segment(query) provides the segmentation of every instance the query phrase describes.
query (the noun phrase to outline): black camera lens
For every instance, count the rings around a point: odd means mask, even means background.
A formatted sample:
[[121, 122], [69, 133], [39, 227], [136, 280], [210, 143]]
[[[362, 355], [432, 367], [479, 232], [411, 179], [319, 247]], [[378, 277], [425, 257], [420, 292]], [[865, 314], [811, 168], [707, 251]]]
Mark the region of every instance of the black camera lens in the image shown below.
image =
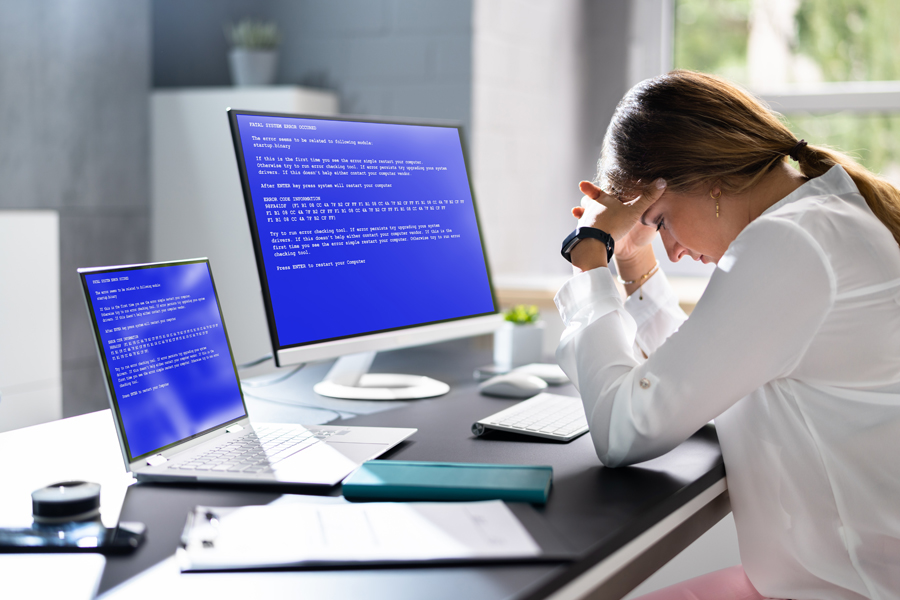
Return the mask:
[[66, 522], [92, 520], [100, 515], [100, 485], [96, 483], [80, 481], [70, 481], [51, 484], [32, 493], [33, 518], [35, 523], [46, 524], [57, 524]]

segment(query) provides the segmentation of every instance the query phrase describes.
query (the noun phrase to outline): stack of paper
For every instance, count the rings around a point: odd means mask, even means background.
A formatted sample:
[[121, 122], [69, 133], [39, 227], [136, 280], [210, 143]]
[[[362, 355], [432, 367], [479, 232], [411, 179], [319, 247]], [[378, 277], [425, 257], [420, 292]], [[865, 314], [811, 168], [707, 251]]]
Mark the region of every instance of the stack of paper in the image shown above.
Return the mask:
[[197, 507], [189, 517], [179, 554], [183, 571], [221, 570], [302, 566], [407, 563], [424, 561], [448, 562], [537, 558], [542, 554], [541, 548], [506, 505], [500, 501], [447, 503], [280, 504], [234, 508]]

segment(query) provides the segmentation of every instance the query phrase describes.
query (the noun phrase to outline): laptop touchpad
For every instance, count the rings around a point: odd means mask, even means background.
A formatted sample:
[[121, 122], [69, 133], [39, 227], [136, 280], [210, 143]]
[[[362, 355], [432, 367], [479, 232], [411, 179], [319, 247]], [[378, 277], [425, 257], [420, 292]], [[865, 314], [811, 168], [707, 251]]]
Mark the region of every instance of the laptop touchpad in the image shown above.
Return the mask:
[[391, 444], [349, 442], [345, 442], [329, 440], [325, 444], [338, 451], [355, 462], [361, 463], [378, 456], [382, 454], [390, 448]]

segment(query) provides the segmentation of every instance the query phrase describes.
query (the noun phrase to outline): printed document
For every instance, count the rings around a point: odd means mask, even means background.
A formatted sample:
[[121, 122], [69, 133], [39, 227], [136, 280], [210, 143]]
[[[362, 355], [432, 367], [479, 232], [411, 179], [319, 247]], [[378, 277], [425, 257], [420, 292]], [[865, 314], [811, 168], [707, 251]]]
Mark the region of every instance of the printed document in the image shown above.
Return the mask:
[[490, 560], [538, 557], [542, 550], [525, 528], [502, 501], [449, 503], [404, 503], [312, 504], [290, 503], [232, 508], [197, 507], [189, 516], [179, 553], [182, 570], [219, 570], [295, 566], [373, 564], [398, 562]]

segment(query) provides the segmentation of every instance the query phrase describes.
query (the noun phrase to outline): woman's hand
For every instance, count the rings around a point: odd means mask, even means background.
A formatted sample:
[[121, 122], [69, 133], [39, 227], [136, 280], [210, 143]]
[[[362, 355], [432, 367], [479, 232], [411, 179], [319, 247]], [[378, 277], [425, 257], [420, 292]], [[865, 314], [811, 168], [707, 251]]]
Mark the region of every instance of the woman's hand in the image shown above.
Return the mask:
[[618, 262], [629, 261], [638, 255], [643, 247], [651, 243], [656, 233], [656, 228], [642, 224], [640, 220], [644, 212], [664, 193], [666, 185], [664, 180], [658, 178], [646, 193], [627, 203], [621, 202], [615, 198], [604, 193], [601, 189], [589, 182], [581, 181], [579, 188], [584, 195], [580, 206], [572, 209], [572, 213], [579, 221], [578, 226], [584, 226], [598, 228], [612, 235], [615, 241], [615, 254]]

